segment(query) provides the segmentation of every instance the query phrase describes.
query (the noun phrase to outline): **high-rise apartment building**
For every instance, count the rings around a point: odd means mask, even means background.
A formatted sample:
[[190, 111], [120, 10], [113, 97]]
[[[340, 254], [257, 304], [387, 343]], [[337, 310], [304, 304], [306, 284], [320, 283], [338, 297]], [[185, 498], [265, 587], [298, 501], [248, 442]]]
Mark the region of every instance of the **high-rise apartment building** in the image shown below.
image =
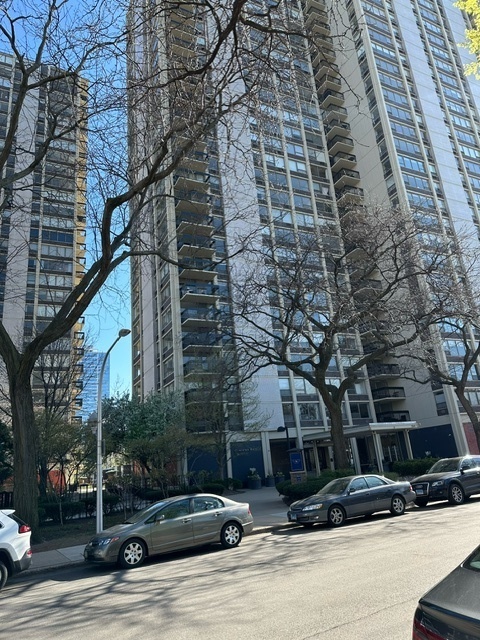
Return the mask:
[[[84, 272], [86, 221], [85, 214], [86, 134], [78, 124], [79, 114], [86, 112], [86, 94], [79, 84], [60, 77], [57, 81], [42, 84], [41, 80], [52, 71], [48, 66], [37, 71], [38, 88], [30, 94], [20, 114], [14, 152], [7, 160], [4, 177], [18, 174], [19, 179], [1, 191], [0, 268], [0, 318], [9, 334], [20, 348], [24, 340], [29, 341], [48, 323]], [[33, 378], [34, 396], [41, 407], [46, 405], [45, 394], [53, 394], [56, 387], [64, 390], [56, 395], [72, 417], [75, 412], [75, 396], [81, 388], [81, 369], [72, 370], [81, 355], [83, 340], [82, 326], [79, 322], [71, 334], [51, 345], [42, 356]], [[0, 147], [5, 139], [19, 89], [21, 74], [14, 57], [3, 52], [0, 56]], [[50, 140], [48, 150], [40, 162], [33, 162], [46, 140]]]
[[[457, 44], [463, 40], [466, 20], [450, 0], [349, 0], [341, 3], [318, 0], [287, 0], [278, 8], [297, 32], [270, 54], [278, 72], [256, 87], [246, 126], [245, 112], [231, 118], [231, 128], [220, 127], [198, 142], [178, 170], [159, 187], [158, 197], [150, 207], [156, 243], [169, 247], [180, 268], [156, 258], [133, 265], [133, 317], [134, 391], [141, 396], [152, 391], [172, 388], [184, 390], [187, 406], [196, 401], [195, 394], [208, 376], [213, 376], [223, 353], [234, 363], [236, 344], [227, 336], [232, 281], [241, 270], [242, 256], [228, 257], [242, 227], [262, 229], [280, 244], [296, 234], [315, 232], [323, 238], [324, 251], [334, 251], [339, 242], [340, 210], [346, 203], [368, 201], [410, 208], [426, 251], [429, 243], [453, 238], [468, 229], [473, 242], [478, 242], [480, 225], [480, 143], [479, 135], [480, 83], [462, 71], [469, 54]], [[396, 459], [477, 451], [475, 439], [450, 387], [419, 385], [403, 380], [396, 362], [385, 357], [365, 370], [365, 377], [348, 391], [345, 404], [345, 430], [357, 468], [386, 467]], [[318, 469], [331, 463], [328, 415], [317, 391], [304, 379], [271, 366], [256, 374], [256, 395], [267, 417], [256, 437], [243, 443], [240, 438], [229, 441], [228, 475], [241, 477], [252, 466], [266, 473], [286, 466], [285, 445], [294, 442], [304, 453], [307, 469]], [[208, 24], [187, 2], [137, 45], [146, 68], [182, 59], [202, 50], [208, 37]], [[228, 430], [244, 429], [241, 391], [236, 397], [224, 395], [223, 404]], [[461, 341], [444, 334], [442, 358], [449, 367], [459, 366], [463, 348]], [[298, 32], [322, 37], [322, 49], [315, 52]], [[478, 374], [469, 381], [469, 392], [474, 399], [479, 392]], [[255, 0], [248, 4], [252, 11], [266, 9], [271, 3]], [[332, 381], [341, 365], [341, 352], [332, 368]], [[252, 30], [248, 37], [252, 47], [261, 35]], [[158, 45], [168, 31], [165, 49]], [[246, 217], [238, 217], [239, 200]]]
[[[82, 390], [78, 397], [81, 399], [81, 411], [77, 414], [82, 416], [82, 421], [86, 423], [93, 414], [97, 415], [98, 397], [98, 389], [100, 372], [105, 355], [105, 352], [90, 349], [86, 349], [82, 360], [83, 366], [82, 365], [83, 381]], [[102, 386], [103, 397], [110, 397], [110, 360], [108, 356], [104, 370]]]

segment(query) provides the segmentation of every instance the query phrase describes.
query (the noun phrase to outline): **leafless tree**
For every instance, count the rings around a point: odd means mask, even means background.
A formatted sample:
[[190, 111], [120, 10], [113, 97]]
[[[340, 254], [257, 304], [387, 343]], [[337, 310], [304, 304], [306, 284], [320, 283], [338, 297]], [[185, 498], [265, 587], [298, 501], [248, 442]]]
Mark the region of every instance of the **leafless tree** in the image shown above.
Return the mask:
[[352, 207], [342, 214], [341, 233], [334, 218], [321, 234], [309, 231], [273, 230], [256, 249], [256, 257], [246, 255], [235, 277], [239, 285], [235, 293], [235, 337], [243, 349], [242, 365], [252, 371], [273, 364], [305, 380], [320, 394], [327, 411], [337, 468], [349, 468], [349, 458], [346, 450], [342, 406], [346, 393], [356, 381], [366, 377], [369, 367], [388, 366], [377, 362], [395, 362], [406, 346], [425, 334], [429, 326], [449, 314], [449, 292], [452, 288], [451, 248], [443, 246], [422, 247], [410, 213], [403, 209], [372, 207]]
[[[93, 239], [87, 262], [80, 252], [71, 291], [60, 300], [53, 285], [46, 304], [50, 310], [45, 320], [35, 323], [26, 339], [17, 335], [5, 321], [0, 324], [0, 355], [6, 367], [14, 433], [15, 501], [17, 512], [34, 526], [38, 523], [36, 466], [37, 446], [31, 380], [36, 362], [48, 346], [70, 334], [118, 265], [136, 255], [156, 253], [166, 260], [173, 261], [169, 247], [151, 246], [151, 203], [169, 195], [156, 187], [176, 170], [189, 153], [222, 121], [228, 129], [227, 114], [244, 109], [259, 79], [276, 72], [277, 62], [269, 54], [299, 30], [296, 21], [272, 2], [267, 10], [248, 8], [247, 0], [206, 0], [124, 3], [111, 0], [38, 0], [8, 0], [0, 7], [0, 48], [15, 59], [13, 104], [9, 118], [2, 118], [2, 147], [0, 151], [0, 211], [4, 222], [8, 219], [11, 230], [7, 263], [0, 264], [11, 286], [10, 303], [22, 300], [21, 282], [15, 280], [16, 267], [30, 244], [30, 214], [23, 205], [39, 188], [53, 213], [57, 202], [51, 192], [72, 180], [80, 193], [85, 193], [86, 203], [76, 202], [76, 224], [86, 222]], [[181, 62], [169, 63], [168, 49], [175, 45], [171, 30], [162, 36], [161, 25], [171, 19], [188, 22], [187, 12], [200, 12], [209, 25], [209, 34], [202, 51], [190, 51]], [[77, 144], [81, 155], [59, 175], [53, 165], [72, 141]], [[142, 66], [139, 56], [148, 44], [158, 46], [158, 59], [155, 67]], [[41, 121], [32, 106], [39, 98], [45, 101], [45, 118]], [[131, 143], [131, 162], [126, 161], [126, 140]], [[256, 33], [254, 41], [246, 37], [247, 31]], [[150, 135], [154, 124], [156, 136]]]

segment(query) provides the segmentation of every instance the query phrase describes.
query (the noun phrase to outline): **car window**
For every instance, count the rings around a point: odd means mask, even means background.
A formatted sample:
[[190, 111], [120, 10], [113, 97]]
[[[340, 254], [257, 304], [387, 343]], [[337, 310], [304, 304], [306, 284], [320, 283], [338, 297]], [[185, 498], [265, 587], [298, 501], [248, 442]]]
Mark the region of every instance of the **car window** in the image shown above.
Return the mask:
[[370, 488], [387, 485], [387, 483], [380, 478], [375, 476], [368, 476], [365, 478], [368, 486]]
[[442, 459], [438, 461], [429, 469], [428, 473], [448, 472], [453, 471], [457, 471], [459, 468], [459, 462], [460, 462], [459, 458], [454, 458], [450, 459]]
[[169, 504], [159, 511], [156, 515], [156, 520], [163, 516], [164, 519], [172, 519], [186, 516], [190, 514], [190, 502], [187, 498], [186, 500], [182, 500]]
[[333, 480], [324, 487], [318, 491], [316, 495], [326, 495], [330, 494], [339, 495], [345, 491], [348, 486], [350, 481], [349, 477], [345, 478], [341, 478]]
[[474, 468], [475, 465], [473, 460], [471, 459], [464, 459], [461, 464], [461, 467], [459, 467], [463, 470], [470, 469]]
[[476, 467], [480, 467], [480, 457], [476, 457], [472, 459], [474, 460], [474, 466]]
[[349, 487], [349, 490], [353, 490], [356, 491], [363, 490], [368, 488], [365, 478], [361, 477], [362, 478], [357, 478], [353, 479]]
[[210, 497], [203, 497], [199, 498], [199, 497], [194, 498], [194, 511], [195, 513], [217, 509], [221, 508], [224, 506], [219, 499], [214, 498], [209, 496]]
[[473, 569], [479, 571], [480, 569], [480, 548], [477, 548], [474, 552], [467, 560], [464, 566], [467, 568]]

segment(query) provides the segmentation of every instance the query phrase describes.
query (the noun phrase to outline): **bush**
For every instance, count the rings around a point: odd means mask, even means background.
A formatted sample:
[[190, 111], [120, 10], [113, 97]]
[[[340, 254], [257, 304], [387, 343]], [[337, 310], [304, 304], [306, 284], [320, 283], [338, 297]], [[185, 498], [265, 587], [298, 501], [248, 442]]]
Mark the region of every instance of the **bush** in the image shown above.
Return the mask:
[[41, 503], [39, 510], [39, 515], [42, 521], [52, 520], [55, 523], [61, 523], [61, 515], [64, 521], [68, 520], [83, 513], [84, 509], [84, 505], [80, 502], [63, 501], [57, 500], [59, 501], [48, 501]]
[[[115, 511], [117, 506], [120, 501], [120, 497], [111, 493], [103, 492], [103, 512], [105, 516]], [[82, 509], [83, 509], [87, 516], [92, 516], [96, 510], [96, 491], [89, 494], [84, 498], [82, 498], [78, 504], [82, 505]]]
[[203, 485], [203, 491], [206, 493], [211, 493], [217, 495], [223, 495], [225, 488], [224, 484], [223, 484], [219, 482], [218, 483], [212, 482], [208, 482]]
[[338, 470], [334, 471], [328, 470], [322, 472], [321, 476], [309, 479], [305, 482], [301, 483], [293, 484], [289, 480], [276, 485], [278, 491], [282, 496], [283, 494], [288, 501], [296, 501], [310, 496], [314, 494], [322, 488], [332, 480], [336, 478], [344, 477], [349, 475], [353, 475], [355, 473], [350, 469], [345, 470]]
[[430, 468], [439, 458], [428, 457], [419, 459], [407, 460], [394, 462], [392, 466], [392, 470], [402, 477], [414, 477], [419, 476], [427, 472]]

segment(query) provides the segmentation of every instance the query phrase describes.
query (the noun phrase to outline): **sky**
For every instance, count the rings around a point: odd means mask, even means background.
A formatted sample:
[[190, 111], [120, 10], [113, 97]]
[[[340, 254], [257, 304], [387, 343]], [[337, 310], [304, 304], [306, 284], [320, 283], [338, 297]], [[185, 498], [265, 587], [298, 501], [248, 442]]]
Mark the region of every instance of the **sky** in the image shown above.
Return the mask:
[[[85, 332], [94, 349], [106, 352], [116, 339], [120, 329], [131, 329], [130, 289], [129, 270], [128, 265], [124, 265], [116, 275], [116, 288], [121, 288], [122, 294], [111, 291], [102, 293], [102, 299], [96, 298], [85, 314]], [[110, 395], [126, 392], [131, 394], [132, 376], [131, 335], [120, 339], [113, 349], [110, 355]]]

